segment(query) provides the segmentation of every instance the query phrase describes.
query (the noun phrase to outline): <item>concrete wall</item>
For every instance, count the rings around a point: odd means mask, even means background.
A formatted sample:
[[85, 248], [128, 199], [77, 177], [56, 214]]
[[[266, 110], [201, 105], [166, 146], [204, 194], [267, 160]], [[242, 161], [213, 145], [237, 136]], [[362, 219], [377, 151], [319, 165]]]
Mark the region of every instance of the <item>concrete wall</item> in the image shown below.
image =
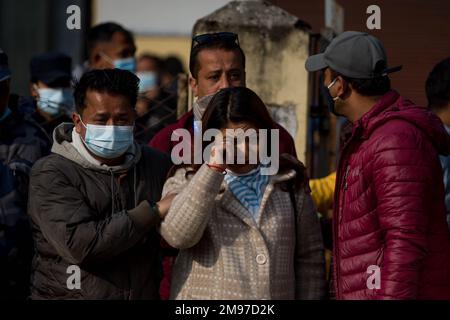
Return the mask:
[[145, 36], [139, 35], [135, 37], [137, 49], [137, 55], [140, 55], [142, 53], [150, 53], [155, 54], [159, 56], [164, 57], [172, 55], [176, 56], [183, 62], [185, 70], [188, 70], [189, 55], [191, 42], [191, 36]]

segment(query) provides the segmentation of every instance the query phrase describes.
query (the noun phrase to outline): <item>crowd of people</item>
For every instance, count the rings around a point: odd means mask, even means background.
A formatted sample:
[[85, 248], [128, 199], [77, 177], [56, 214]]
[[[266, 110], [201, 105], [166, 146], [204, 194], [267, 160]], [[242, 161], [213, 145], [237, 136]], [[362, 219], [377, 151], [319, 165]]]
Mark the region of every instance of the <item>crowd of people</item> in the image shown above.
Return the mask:
[[[116, 23], [104, 23], [90, 28], [87, 37], [88, 60], [72, 71], [70, 56], [60, 53], [45, 53], [33, 57], [30, 63], [30, 95], [22, 98], [10, 92], [11, 73], [7, 53], [0, 51], [0, 298], [33, 299], [385, 299], [450, 299], [450, 57], [437, 64], [426, 82], [427, 107], [419, 107], [392, 88], [389, 74], [402, 68], [389, 66], [382, 42], [367, 33], [347, 31], [334, 38], [324, 52], [307, 58], [306, 71], [322, 73], [331, 112], [349, 120], [342, 132], [342, 144], [336, 172], [324, 179], [308, 180], [306, 167], [298, 160], [294, 140], [285, 128], [273, 120], [266, 106], [256, 93], [246, 87], [246, 58], [237, 34], [226, 32], [200, 34], [192, 38], [189, 67], [189, 84], [196, 99], [191, 110], [177, 118], [177, 78], [184, 68], [176, 58], [161, 59], [151, 54], [137, 55], [132, 33]], [[239, 147], [230, 132], [261, 132], [257, 130], [277, 131], [277, 149], [268, 151], [277, 155], [278, 168], [274, 175], [263, 174], [266, 163], [249, 161], [250, 142], [244, 139], [245, 162], [223, 161], [223, 155]], [[216, 129], [215, 147], [209, 149], [204, 142], [200, 152], [207, 156], [199, 163], [174, 161], [174, 154], [182, 140], [173, 138], [179, 130], [189, 133], [192, 145], [198, 134]], [[80, 269], [79, 286], [68, 286], [72, 266]], [[333, 207], [332, 221], [325, 219], [318, 213]], [[325, 249], [331, 249], [331, 270], [327, 270]], [[268, 146], [260, 143], [255, 147], [260, 151]], [[369, 270], [376, 270], [374, 283]]]

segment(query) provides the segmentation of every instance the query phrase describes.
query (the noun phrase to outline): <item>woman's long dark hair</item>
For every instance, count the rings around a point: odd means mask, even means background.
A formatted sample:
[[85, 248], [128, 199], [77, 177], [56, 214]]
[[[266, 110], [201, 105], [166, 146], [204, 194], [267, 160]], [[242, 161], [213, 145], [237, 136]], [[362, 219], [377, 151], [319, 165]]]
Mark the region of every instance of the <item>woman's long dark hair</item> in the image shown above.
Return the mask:
[[[231, 87], [219, 90], [211, 100], [202, 117], [202, 136], [205, 131], [209, 129], [221, 129], [226, 128], [229, 123], [248, 122], [252, 124], [258, 129], [276, 129], [275, 123], [262, 100], [251, 90], [245, 87]], [[279, 172], [286, 171], [293, 168], [296, 172], [295, 185], [296, 189], [308, 185], [307, 181], [306, 170], [303, 164], [294, 157], [287, 154], [280, 155]], [[173, 175], [176, 170], [181, 167], [189, 167], [191, 172], [196, 172], [201, 165], [191, 165], [181, 164], [183, 165], [174, 166], [168, 176]], [[202, 149], [202, 153], [206, 146], [211, 142], [203, 142]], [[270, 147], [270, 135], [269, 133], [267, 147]], [[270, 155], [273, 150], [269, 150]]]

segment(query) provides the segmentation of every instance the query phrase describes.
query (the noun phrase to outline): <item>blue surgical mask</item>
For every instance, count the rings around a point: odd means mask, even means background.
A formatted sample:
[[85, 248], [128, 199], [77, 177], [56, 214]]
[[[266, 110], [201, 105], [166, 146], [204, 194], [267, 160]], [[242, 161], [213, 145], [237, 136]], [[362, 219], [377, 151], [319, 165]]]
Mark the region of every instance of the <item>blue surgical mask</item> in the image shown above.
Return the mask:
[[12, 112], [9, 107], [6, 107], [3, 113], [4, 114], [0, 116], [0, 122], [1, 122], [7, 118]]
[[158, 78], [156, 73], [151, 71], [146, 71], [148, 72], [139, 72], [136, 74], [140, 80], [139, 85], [139, 92], [145, 92], [153, 89], [157, 86]]
[[80, 117], [81, 122], [86, 129], [86, 134], [84, 139], [84, 143], [91, 152], [99, 157], [107, 159], [113, 159], [122, 156], [131, 146], [134, 140], [133, 134], [134, 126], [119, 126], [84, 124]]
[[37, 91], [39, 95], [37, 102], [37, 107], [42, 111], [52, 116], [56, 116], [62, 113], [70, 114], [74, 108], [74, 100], [72, 90], [68, 88], [38, 88]]
[[134, 73], [136, 69], [136, 63], [134, 57], [128, 57], [130, 58], [117, 59], [113, 61], [114, 68], [125, 70], [129, 71]]
[[102, 52], [100, 52], [100, 55], [106, 60], [113, 65], [114, 68], [125, 70], [129, 71], [134, 73], [136, 69], [136, 62], [134, 57], [123, 58], [119, 59], [111, 59], [109, 56]]

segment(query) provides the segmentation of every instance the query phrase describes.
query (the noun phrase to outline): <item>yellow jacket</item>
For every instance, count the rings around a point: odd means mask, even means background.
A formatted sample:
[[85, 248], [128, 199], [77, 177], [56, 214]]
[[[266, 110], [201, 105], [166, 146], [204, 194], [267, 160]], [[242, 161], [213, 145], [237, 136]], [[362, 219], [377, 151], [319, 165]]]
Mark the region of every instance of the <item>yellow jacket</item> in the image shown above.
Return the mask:
[[323, 178], [317, 179], [311, 179], [310, 181], [311, 195], [316, 206], [318, 211], [323, 214], [326, 214], [328, 210], [332, 208], [333, 203], [335, 186], [336, 176], [336, 172], [334, 172]]

